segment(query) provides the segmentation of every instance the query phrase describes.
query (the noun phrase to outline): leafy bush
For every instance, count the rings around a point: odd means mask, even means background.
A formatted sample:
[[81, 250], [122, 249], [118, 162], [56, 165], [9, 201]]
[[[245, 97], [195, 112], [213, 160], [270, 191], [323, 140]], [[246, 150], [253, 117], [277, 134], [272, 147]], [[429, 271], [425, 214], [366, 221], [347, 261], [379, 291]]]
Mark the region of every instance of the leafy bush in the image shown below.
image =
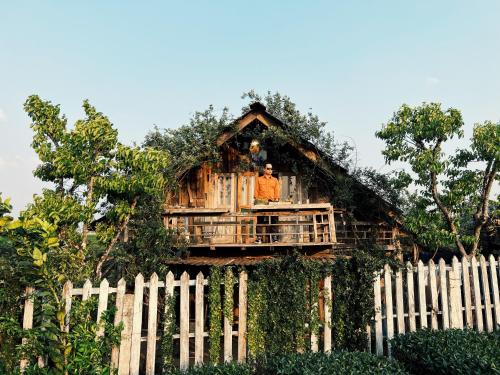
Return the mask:
[[261, 375], [281, 374], [282, 375], [309, 375], [332, 374], [340, 375], [347, 374], [408, 374], [401, 365], [394, 361], [382, 357], [378, 357], [365, 352], [350, 352], [342, 351], [340, 352], [333, 352], [329, 354], [308, 352], [301, 354], [296, 353], [272, 357], [257, 365], [256, 374]]
[[392, 349], [395, 358], [404, 364], [413, 374], [500, 374], [500, 332], [486, 333], [481, 333], [470, 330], [451, 329], [444, 331], [421, 330], [397, 336], [392, 341]]
[[397, 362], [383, 358], [375, 356], [365, 352], [333, 352], [329, 354], [308, 352], [303, 354], [296, 353], [283, 355], [279, 355], [267, 358], [262, 357], [258, 359], [251, 365], [246, 364], [228, 363], [216, 365], [212, 364], [194, 367], [185, 372], [177, 371], [174, 375], [288, 375], [310, 375], [333, 374], [339, 375], [348, 374], [408, 374]]
[[176, 370], [172, 375], [250, 375], [253, 373], [251, 367], [247, 364], [241, 364], [234, 362], [229, 363], [219, 364], [218, 365], [212, 364], [207, 364], [200, 366], [196, 366], [191, 368], [187, 371]]

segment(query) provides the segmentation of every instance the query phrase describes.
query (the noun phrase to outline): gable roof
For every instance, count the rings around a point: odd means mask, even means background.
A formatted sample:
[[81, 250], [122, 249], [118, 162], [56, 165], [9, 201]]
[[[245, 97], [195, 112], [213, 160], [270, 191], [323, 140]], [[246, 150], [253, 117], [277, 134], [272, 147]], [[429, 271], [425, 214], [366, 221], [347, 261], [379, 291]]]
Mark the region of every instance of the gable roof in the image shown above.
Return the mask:
[[[265, 106], [259, 102], [250, 103], [250, 109], [235, 121], [235, 127], [224, 130], [217, 140], [217, 146], [220, 147], [256, 120], [264, 126], [268, 128], [273, 127], [278, 127], [282, 129], [286, 132], [289, 125], [284, 122], [267, 111]], [[303, 138], [300, 143], [290, 139], [288, 143], [307, 159], [316, 164], [326, 172], [332, 174], [339, 172], [347, 173], [346, 169], [330, 160], [327, 162], [322, 152], [316, 148], [313, 144]]]

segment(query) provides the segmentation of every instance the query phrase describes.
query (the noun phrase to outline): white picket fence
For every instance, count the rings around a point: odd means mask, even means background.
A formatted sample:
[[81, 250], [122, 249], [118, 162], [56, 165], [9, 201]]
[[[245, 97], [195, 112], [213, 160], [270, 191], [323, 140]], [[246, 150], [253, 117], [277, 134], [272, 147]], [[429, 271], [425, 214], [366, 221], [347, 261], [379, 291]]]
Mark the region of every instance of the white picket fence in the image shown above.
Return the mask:
[[396, 334], [414, 331], [418, 328], [444, 329], [469, 327], [478, 331], [498, 329], [500, 325], [499, 268], [500, 261], [491, 256], [488, 262], [482, 255], [478, 262], [474, 257], [470, 261], [465, 258], [460, 262], [455, 256], [450, 267], [441, 259], [437, 265], [431, 260], [426, 267], [420, 260], [416, 268], [408, 263], [406, 269], [395, 273], [387, 265], [381, 275], [377, 275], [374, 282], [375, 313], [373, 325], [367, 328], [370, 350], [374, 346], [374, 353], [391, 355], [389, 340]]
[[[499, 262], [490, 256], [488, 263], [482, 256], [478, 262], [474, 259], [470, 262], [464, 259], [461, 263], [454, 257], [451, 267], [440, 261], [437, 267], [432, 261], [425, 267], [421, 261], [415, 268], [408, 264], [407, 269], [394, 274], [388, 266], [374, 280], [375, 310], [373, 324], [367, 328], [369, 350], [379, 355], [390, 354], [390, 347], [387, 340], [396, 334], [414, 330], [418, 327], [431, 327], [435, 329], [470, 326], [480, 331], [485, 329], [490, 331], [500, 324], [500, 312], [498, 272]], [[206, 361], [208, 336], [207, 317], [208, 305], [206, 289], [209, 281], [201, 272], [192, 280], [185, 271], [177, 281], [170, 271], [163, 281], [154, 273], [146, 283], [141, 273], [135, 278], [134, 293], [126, 293], [126, 282], [122, 278], [115, 287], [111, 287], [105, 278], [98, 287], [93, 287], [90, 281], [86, 281], [82, 288], [74, 288], [70, 281], [66, 283], [63, 290], [67, 313], [71, 313], [71, 305], [74, 298], [89, 299], [93, 294], [98, 296], [97, 321], [108, 307], [111, 295], [116, 307], [115, 324], [123, 323], [120, 346], [113, 349], [111, 359], [113, 367], [118, 369], [118, 374], [154, 374], [160, 365], [156, 354], [161, 334], [158, 329], [159, 322], [166, 314], [158, 309], [159, 297], [178, 296], [175, 341], [175, 364], [183, 369]], [[235, 314], [234, 319], [224, 316], [222, 360], [244, 362], [247, 356], [247, 272], [239, 272], [236, 288], [237, 296], [232, 302]], [[326, 352], [332, 349], [331, 311], [332, 291], [332, 279], [330, 275], [324, 281], [323, 299], [324, 322], [318, 335], [311, 335], [308, 349], [318, 351], [320, 347]], [[27, 298], [25, 303], [23, 327], [29, 330], [33, 325], [33, 299]], [[32, 289], [28, 288], [27, 293], [31, 293]], [[143, 307], [147, 303], [147, 311]]]

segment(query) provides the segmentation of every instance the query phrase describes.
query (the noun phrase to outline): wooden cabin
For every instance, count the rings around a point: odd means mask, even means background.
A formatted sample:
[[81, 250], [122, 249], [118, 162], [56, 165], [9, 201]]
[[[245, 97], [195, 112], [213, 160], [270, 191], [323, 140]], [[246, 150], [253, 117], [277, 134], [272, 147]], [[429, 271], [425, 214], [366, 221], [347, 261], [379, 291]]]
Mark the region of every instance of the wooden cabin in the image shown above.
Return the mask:
[[[360, 207], [349, 212], [345, 208], [332, 206], [335, 199], [332, 187], [336, 180], [347, 174], [347, 170], [324, 157], [314, 146], [306, 140], [287, 138], [288, 125], [266, 111], [265, 106], [258, 102], [251, 105], [249, 111], [236, 120], [235, 126], [222, 132], [217, 141], [221, 156], [219, 165], [203, 164], [188, 171], [180, 181], [177, 191], [166, 202], [164, 212], [164, 225], [175, 232], [189, 249], [190, 258], [214, 259], [227, 256], [236, 257], [260, 257], [294, 248], [309, 254], [327, 256], [340, 251], [350, 251], [364, 241], [375, 241], [390, 251], [398, 248], [398, 225], [392, 221], [394, 209], [368, 189], [360, 184], [355, 185], [354, 199], [364, 203]], [[280, 190], [280, 201], [263, 204], [254, 200], [255, 183], [267, 162], [273, 164], [273, 176], [279, 180]], [[271, 132], [279, 132], [280, 138], [264, 136]], [[279, 234], [273, 238], [272, 227]]]

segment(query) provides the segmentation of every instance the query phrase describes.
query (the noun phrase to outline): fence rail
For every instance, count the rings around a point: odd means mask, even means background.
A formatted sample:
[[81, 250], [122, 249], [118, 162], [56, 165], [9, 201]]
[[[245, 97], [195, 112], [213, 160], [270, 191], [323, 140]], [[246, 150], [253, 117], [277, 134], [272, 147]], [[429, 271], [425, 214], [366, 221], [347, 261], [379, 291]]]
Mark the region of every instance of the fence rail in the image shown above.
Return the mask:
[[[458, 261], [455, 257], [450, 266], [441, 261], [437, 265], [430, 261], [426, 266], [421, 262], [414, 268], [408, 263], [406, 269], [393, 272], [388, 265], [374, 279], [374, 303], [375, 307], [373, 323], [367, 327], [368, 350], [379, 355], [391, 355], [391, 349], [388, 340], [396, 334], [427, 327], [439, 329], [471, 327], [479, 331], [491, 331], [500, 324], [499, 272], [498, 268], [500, 263], [491, 256], [487, 262], [485, 258]], [[97, 287], [87, 280], [81, 288], [74, 288], [71, 282], [67, 282], [63, 289], [63, 297], [66, 303], [67, 320], [65, 329], [69, 331], [69, 316], [73, 299], [78, 298], [85, 300], [97, 295], [98, 303], [96, 318], [98, 322], [104, 311], [112, 305], [116, 305], [115, 324], [123, 323], [120, 346], [112, 349], [111, 360], [113, 367], [118, 369], [118, 374], [154, 374], [158, 369], [157, 350], [162, 332], [158, 328], [174, 322], [176, 329], [173, 336], [174, 344], [175, 364], [183, 369], [195, 364], [204, 363], [207, 357], [208, 335], [207, 315], [208, 309], [207, 287], [210, 280], [200, 272], [193, 280], [185, 271], [177, 281], [170, 271], [162, 281], [154, 273], [146, 283], [142, 274], [136, 276], [132, 293], [128, 292], [125, 280], [120, 280], [115, 287], [111, 287], [105, 278]], [[248, 274], [241, 271], [237, 276], [234, 297], [230, 300], [233, 317], [223, 316], [222, 351], [220, 360], [227, 361], [236, 360], [243, 363], [248, 356], [247, 335], [247, 304]], [[314, 351], [323, 350], [328, 353], [332, 348], [331, 312], [332, 290], [332, 276], [324, 278], [323, 297], [318, 302], [323, 313], [323, 322], [319, 333], [310, 337], [307, 349]], [[168, 298], [176, 298], [176, 322], [169, 321], [165, 310], [160, 311], [159, 305]], [[34, 299], [27, 298], [24, 311], [23, 328], [28, 329], [33, 326]], [[33, 293], [33, 289], [28, 287], [27, 294]], [[21, 367], [28, 365], [24, 360]]]

